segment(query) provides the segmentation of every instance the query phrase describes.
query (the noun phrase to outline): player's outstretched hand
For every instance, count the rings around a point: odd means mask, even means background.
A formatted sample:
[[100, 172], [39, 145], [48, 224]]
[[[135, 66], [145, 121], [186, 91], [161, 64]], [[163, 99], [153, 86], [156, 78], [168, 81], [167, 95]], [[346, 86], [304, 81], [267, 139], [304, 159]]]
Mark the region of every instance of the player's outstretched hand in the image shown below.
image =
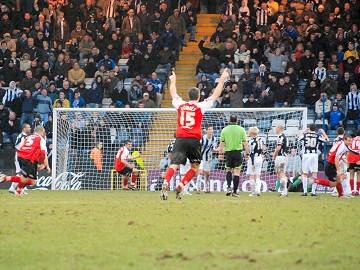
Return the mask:
[[221, 75], [225, 80], [230, 78], [230, 69], [229, 68], [225, 68], [222, 73]]
[[170, 76], [169, 75], [169, 80], [172, 82], [176, 82], [176, 75], [174, 69], [173, 69]]

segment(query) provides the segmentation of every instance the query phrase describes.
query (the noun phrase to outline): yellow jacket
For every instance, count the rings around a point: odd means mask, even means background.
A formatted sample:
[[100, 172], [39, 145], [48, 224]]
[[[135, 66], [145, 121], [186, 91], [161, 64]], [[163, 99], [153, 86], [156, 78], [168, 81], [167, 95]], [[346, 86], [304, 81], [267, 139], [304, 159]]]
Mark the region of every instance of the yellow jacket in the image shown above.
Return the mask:
[[78, 85], [83, 82], [84, 82], [85, 78], [85, 74], [84, 70], [80, 68], [76, 70], [73, 68], [68, 71], [68, 80], [74, 85]]

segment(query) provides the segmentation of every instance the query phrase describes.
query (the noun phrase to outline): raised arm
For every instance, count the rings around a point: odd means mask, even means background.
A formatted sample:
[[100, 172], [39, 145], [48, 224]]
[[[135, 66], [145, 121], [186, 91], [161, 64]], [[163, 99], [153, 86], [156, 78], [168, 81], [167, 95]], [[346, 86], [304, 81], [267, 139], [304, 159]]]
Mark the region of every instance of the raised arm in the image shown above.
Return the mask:
[[173, 73], [169, 76], [170, 84], [170, 94], [172, 98], [174, 98], [178, 97], [176, 86], [176, 75], [174, 71], [171, 72]]
[[224, 88], [225, 81], [229, 79], [230, 75], [230, 71], [227, 67], [222, 73], [220, 77], [217, 85], [213, 92], [213, 94], [208, 98], [212, 100], [217, 100], [220, 96]]

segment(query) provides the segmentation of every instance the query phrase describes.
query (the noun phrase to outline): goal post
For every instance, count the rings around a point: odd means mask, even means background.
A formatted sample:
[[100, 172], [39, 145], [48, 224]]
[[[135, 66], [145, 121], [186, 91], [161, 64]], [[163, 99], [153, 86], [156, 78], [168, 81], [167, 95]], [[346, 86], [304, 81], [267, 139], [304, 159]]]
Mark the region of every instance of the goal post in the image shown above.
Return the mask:
[[[88, 190], [115, 190], [124, 188], [124, 177], [114, 171], [114, 160], [119, 149], [126, 140], [130, 140], [134, 143], [131, 152], [133, 158], [132, 162], [139, 171], [138, 175], [130, 176], [128, 181], [134, 181], [138, 190], [157, 190], [165, 168], [169, 161], [167, 155], [167, 146], [173, 139], [176, 126], [176, 110], [171, 108], [167, 109], [130, 109], [108, 108], [80, 108], [76, 109], [64, 108], [55, 108], [53, 113], [52, 164], [52, 189], [71, 189], [75, 184], [77, 188]], [[240, 123], [246, 130], [251, 126], [257, 126], [263, 139], [268, 147], [268, 153], [264, 160], [262, 175], [263, 191], [267, 189], [275, 180], [274, 165], [270, 155], [275, 147], [276, 135], [274, 129], [276, 125], [281, 124], [285, 126], [285, 133], [288, 137], [290, 146], [298, 147], [295, 139], [300, 131], [307, 127], [307, 108], [269, 108], [229, 109], [211, 109], [205, 113], [203, 121], [203, 128], [209, 125], [214, 126], [214, 136], [219, 139], [221, 130], [228, 122], [230, 115], [236, 114]], [[224, 161], [218, 159], [215, 153], [212, 163], [212, 172], [210, 178], [210, 188], [215, 191], [222, 191], [225, 183]], [[240, 180], [247, 180], [243, 173]], [[243, 190], [247, 186], [246, 181], [243, 185]], [[178, 175], [174, 181], [180, 180]], [[243, 167], [243, 172], [247, 168]]]

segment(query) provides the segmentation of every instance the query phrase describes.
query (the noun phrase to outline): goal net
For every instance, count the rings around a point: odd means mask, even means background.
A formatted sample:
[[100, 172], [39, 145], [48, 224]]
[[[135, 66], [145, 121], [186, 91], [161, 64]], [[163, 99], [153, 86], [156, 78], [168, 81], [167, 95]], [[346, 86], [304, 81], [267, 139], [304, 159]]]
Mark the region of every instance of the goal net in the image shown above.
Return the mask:
[[[120, 109], [110, 108], [92, 109], [88, 108], [80, 109], [55, 108], [53, 117], [54, 125], [53, 135], [52, 184], [52, 189], [60, 189], [64, 186], [71, 190], [74, 184], [78, 188], [89, 190], [115, 190], [124, 188], [124, 177], [114, 170], [114, 160], [119, 149], [126, 140], [132, 140], [133, 146], [130, 153], [135, 159], [131, 161], [139, 170], [139, 174], [129, 177], [128, 181], [135, 181], [137, 190], [157, 190], [161, 184], [164, 171], [169, 163], [167, 149], [169, 144], [173, 139], [176, 126], [176, 111], [172, 109]], [[268, 150], [264, 160], [261, 178], [262, 182], [262, 190], [265, 191], [274, 186], [275, 179], [274, 166], [271, 156], [276, 144], [275, 125], [282, 124], [285, 128], [285, 133], [288, 137], [289, 145], [289, 153], [291, 148], [294, 155], [298, 155], [296, 138], [300, 130], [305, 129], [307, 122], [307, 108], [271, 108], [267, 109], [213, 109], [205, 113], [203, 127], [210, 125], [214, 126], [214, 136], [219, 140], [221, 129], [227, 125], [230, 115], [237, 114], [240, 123], [246, 130], [252, 126], [257, 126], [260, 130], [260, 135], [266, 143]], [[215, 153], [211, 162], [210, 189], [214, 191], [224, 191], [225, 181], [224, 161], [219, 159]], [[247, 166], [243, 166], [242, 170], [240, 190], [247, 191], [249, 187], [245, 173]], [[287, 170], [290, 176], [300, 172], [300, 167], [295, 162], [290, 162]], [[174, 186], [180, 178], [178, 174], [170, 187]]]

